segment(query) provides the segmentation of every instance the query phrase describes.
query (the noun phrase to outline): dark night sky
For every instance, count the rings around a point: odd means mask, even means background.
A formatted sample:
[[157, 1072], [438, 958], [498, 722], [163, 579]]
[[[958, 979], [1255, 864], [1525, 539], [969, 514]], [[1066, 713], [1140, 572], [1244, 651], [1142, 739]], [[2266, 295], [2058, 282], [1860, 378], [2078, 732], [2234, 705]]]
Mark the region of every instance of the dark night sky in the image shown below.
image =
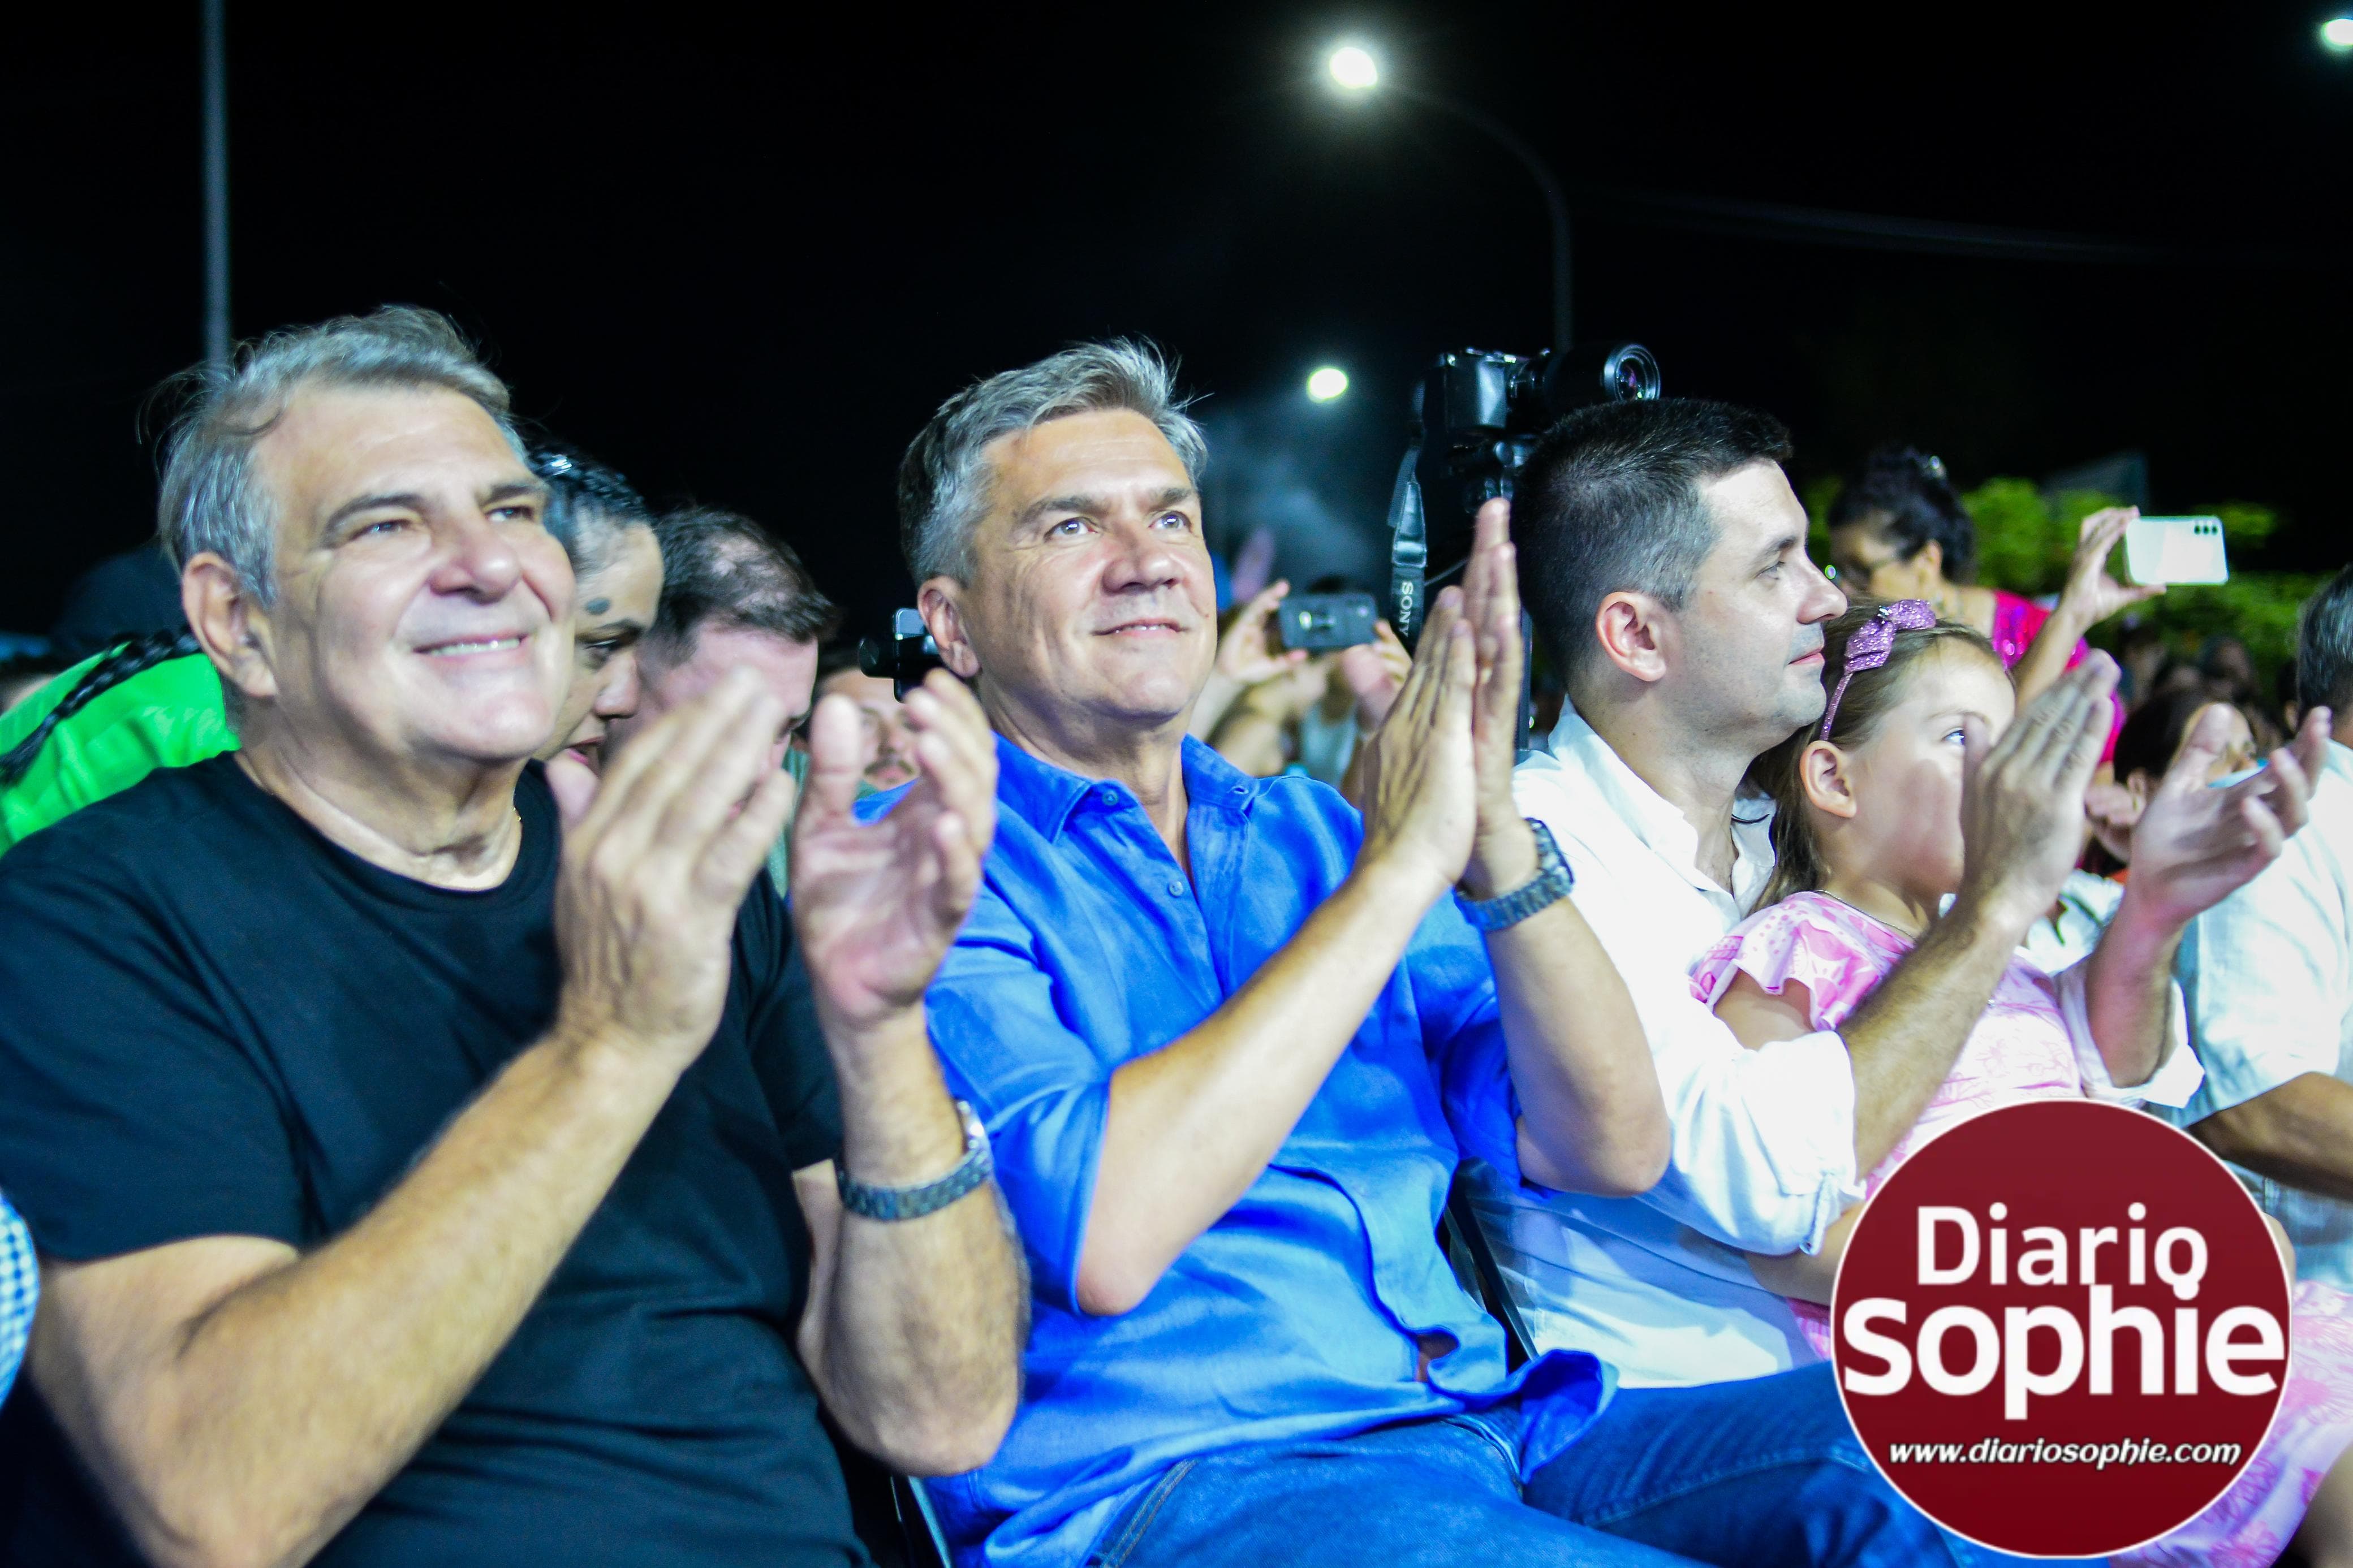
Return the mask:
[[[1634, 5], [977, 8], [641, 7], [623, 21], [571, 8], [269, 6], [229, 0], [236, 323], [241, 333], [399, 300], [446, 309], [486, 342], [525, 412], [623, 468], [657, 495], [740, 506], [792, 539], [834, 594], [871, 618], [901, 595], [890, 494], [896, 457], [930, 407], [965, 381], [1085, 335], [1145, 331], [1178, 352], [1205, 410], [1278, 408], [1314, 363], [1347, 365], [1361, 471], [1340, 501], [1377, 509], [1413, 373], [1440, 346], [1537, 347], [1548, 337], [1543, 212], [1520, 170], [1467, 132], [1404, 106], [1335, 107], [1314, 79], [1322, 46], [1345, 34], [1378, 41], [1391, 72], [1478, 103], [1540, 144], [1577, 191], [1579, 336], [1639, 336], [1660, 354], [1670, 390], [1758, 403], [1789, 420], [1809, 473], [1896, 436], [1941, 450], [1964, 483], [2146, 447], [2162, 509], [2245, 498], [2281, 506], [2292, 526], [2270, 564], [2342, 561], [2349, 322], [2343, 237], [2353, 64], [2321, 52], [2310, 7], [1921, 9], [1910, 19]], [[40, 630], [75, 573], [152, 528], [153, 456], [137, 433], [142, 394], [200, 351], [196, 30], [194, 3], [142, 15], [98, 5], [12, 27], [0, 71], [0, 454], [15, 569], [0, 581], [0, 626]], [[1725, 198], [2103, 237], [2158, 253], [2132, 264], [1919, 256], [1662, 226], [1630, 192]]]

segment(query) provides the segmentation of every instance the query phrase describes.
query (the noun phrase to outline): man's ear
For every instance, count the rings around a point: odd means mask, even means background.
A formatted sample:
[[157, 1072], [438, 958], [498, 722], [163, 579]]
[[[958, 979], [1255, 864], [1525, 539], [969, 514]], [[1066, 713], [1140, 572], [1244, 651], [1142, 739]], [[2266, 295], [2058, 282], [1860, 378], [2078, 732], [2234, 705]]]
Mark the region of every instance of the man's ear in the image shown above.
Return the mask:
[[980, 673], [980, 660], [963, 626], [959, 599], [965, 585], [953, 577], [943, 574], [927, 579], [918, 590], [918, 610], [939, 649], [943, 664], [958, 678], [969, 681]]
[[1934, 539], [1925, 542], [1910, 559], [1908, 563], [1915, 567], [1924, 580], [1941, 577], [1944, 557], [1941, 542]]
[[248, 700], [275, 698], [278, 690], [270, 658], [270, 627], [267, 612], [256, 603], [238, 573], [219, 554], [208, 551], [194, 556], [183, 569], [181, 588], [184, 612], [190, 627], [227, 684], [236, 687]]
[[1670, 637], [1669, 612], [1655, 597], [1640, 592], [1621, 591], [1606, 595], [1595, 614], [1595, 631], [1603, 653], [1612, 665], [1640, 681], [1655, 683], [1668, 673], [1667, 642]]
[[1857, 814], [1858, 805], [1850, 777], [1851, 760], [1834, 744], [1818, 740], [1809, 744], [1800, 754], [1798, 765], [1799, 783], [1810, 805], [1830, 815], [1851, 819]]

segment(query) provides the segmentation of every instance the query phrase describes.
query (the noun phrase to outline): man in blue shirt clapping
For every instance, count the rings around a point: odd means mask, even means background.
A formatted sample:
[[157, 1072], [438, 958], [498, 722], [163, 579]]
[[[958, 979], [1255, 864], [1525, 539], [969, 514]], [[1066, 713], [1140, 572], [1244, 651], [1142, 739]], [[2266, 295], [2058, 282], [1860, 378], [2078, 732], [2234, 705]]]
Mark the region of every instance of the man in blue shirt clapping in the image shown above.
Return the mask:
[[1431, 1564], [1904, 1563], [1963, 1561], [1870, 1469], [1821, 1367], [1720, 1387], [1620, 1391], [1592, 1355], [1559, 1351], [1508, 1374], [1501, 1331], [1459, 1287], [1433, 1236], [1457, 1162], [1471, 1155], [1546, 1188], [1623, 1196], [1650, 1187], [1668, 1157], [1668, 1121], [1642, 1030], [1622, 982], [1571, 901], [1557, 855], [1512, 805], [1520, 621], [1505, 506], [1486, 509], [1462, 586], [1441, 595], [1392, 717], [1369, 745], [1365, 816], [1315, 782], [1245, 777], [1185, 733], [1215, 652], [1215, 603], [1196, 479], [1206, 452], [1152, 350], [1088, 344], [978, 383], [946, 404], [913, 444], [901, 472], [902, 538], [941, 658], [976, 690], [999, 737], [999, 828], [977, 904], [927, 998], [934, 1042], [955, 1092], [980, 1109], [1034, 1278], [1025, 1405], [993, 1463], [933, 1488], [962, 1561], [1014, 1568], [1405, 1563]]

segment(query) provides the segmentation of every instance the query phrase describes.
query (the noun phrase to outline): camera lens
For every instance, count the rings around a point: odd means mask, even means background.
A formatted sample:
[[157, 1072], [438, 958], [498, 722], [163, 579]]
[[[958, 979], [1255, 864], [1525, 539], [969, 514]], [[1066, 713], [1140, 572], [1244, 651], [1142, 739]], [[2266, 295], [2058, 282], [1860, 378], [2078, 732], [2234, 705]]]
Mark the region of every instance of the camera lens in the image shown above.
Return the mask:
[[1660, 367], [1651, 353], [1641, 344], [1630, 343], [1614, 350], [1602, 363], [1600, 377], [1603, 393], [1609, 401], [1647, 401], [1660, 398], [1662, 388]]

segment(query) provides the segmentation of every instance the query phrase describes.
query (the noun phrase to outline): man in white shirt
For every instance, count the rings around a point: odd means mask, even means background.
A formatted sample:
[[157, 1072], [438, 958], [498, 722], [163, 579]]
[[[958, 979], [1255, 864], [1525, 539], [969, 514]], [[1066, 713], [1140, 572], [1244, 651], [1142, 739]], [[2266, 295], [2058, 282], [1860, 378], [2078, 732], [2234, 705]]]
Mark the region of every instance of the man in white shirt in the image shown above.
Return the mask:
[[[2196, 921], [2176, 964], [2189, 1006], [2192, 1037], [2208, 1073], [2204, 1086], [2178, 1119], [2217, 1152], [2243, 1168], [2265, 1209], [2279, 1220], [2296, 1247], [2299, 1275], [2353, 1289], [2353, 719], [2338, 718], [2311, 797], [2311, 823], [2268, 871]], [[2303, 612], [2297, 666], [2299, 700], [2309, 708], [2353, 709], [2353, 567], [2321, 588]]]
[[[1576, 900], [1625, 978], [1644, 1022], [1673, 1126], [1673, 1154], [1662, 1182], [1640, 1199], [1599, 1200], [1511, 1184], [1476, 1169], [1473, 1201], [1537, 1346], [1577, 1345], [1612, 1361], [1627, 1385], [1703, 1383], [1764, 1375], [1810, 1358], [1783, 1298], [1759, 1285], [1743, 1255], [1811, 1252], [1941, 1084], [2030, 925], [2052, 906], [2080, 845], [2081, 800], [2031, 781], [2022, 753], [2073, 736], [2080, 775], [2088, 780], [2116, 676], [2097, 657], [2031, 707], [1996, 747], [1972, 742], [1971, 793], [1989, 807], [1952, 910], [1843, 1028], [1747, 1049], [1690, 993], [1688, 966], [1746, 913], [1772, 870], [1768, 807], [1739, 795], [1749, 763], [1822, 712], [1822, 628], [1845, 601], [1804, 553], [1807, 520], [1782, 471], [1788, 434], [1770, 417], [1712, 403], [1672, 400], [1588, 408], [1555, 427], [1530, 458], [1514, 498], [1525, 601], [1572, 699], [1546, 749], [1522, 764], [1514, 786], [1521, 809], [1548, 827], [1577, 877]], [[2109, 939], [2061, 984], [2088, 1083], [2114, 1094], [2093, 1034], [2166, 1025], [2165, 967], [2189, 916], [2251, 877], [2303, 819], [2303, 776], [2291, 760], [2261, 784], [2269, 854], [2221, 799], [2168, 802], [2172, 820], [2135, 875], [2168, 890], [2120, 913]], [[2131, 1098], [2180, 1101], [2195, 1087], [2195, 1062], [2178, 1051]]]

